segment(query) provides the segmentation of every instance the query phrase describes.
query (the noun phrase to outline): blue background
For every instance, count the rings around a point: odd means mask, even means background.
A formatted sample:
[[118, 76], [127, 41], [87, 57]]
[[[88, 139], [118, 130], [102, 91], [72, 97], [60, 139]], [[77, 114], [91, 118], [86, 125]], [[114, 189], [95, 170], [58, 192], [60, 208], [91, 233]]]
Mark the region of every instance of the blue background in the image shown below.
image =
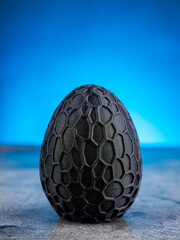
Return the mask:
[[0, 0], [0, 7], [0, 145], [40, 145], [49, 121], [54, 110], [64, 97], [72, 90], [80, 85], [92, 83], [98, 85], [103, 86], [113, 92], [124, 104], [130, 113], [137, 129], [141, 143], [159, 146], [180, 146], [180, 99], [179, 95], [180, 81], [180, 1], [165, 1], [153, 0], [149, 1], [89, 0], [44, 1], [36, 0]]

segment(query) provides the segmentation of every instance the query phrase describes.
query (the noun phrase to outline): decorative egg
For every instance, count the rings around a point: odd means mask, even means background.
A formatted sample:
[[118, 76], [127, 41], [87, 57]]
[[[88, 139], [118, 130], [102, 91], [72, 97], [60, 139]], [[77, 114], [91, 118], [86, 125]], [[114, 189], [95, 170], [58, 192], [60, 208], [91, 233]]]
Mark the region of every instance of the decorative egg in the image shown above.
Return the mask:
[[129, 114], [124, 106], [117, 97], [105, 88], [93, 85], [84, 85], [74, 90], [62, 101], [54, 112], [46, 131], [41, 149], [40, 162], [40, 177], [43, 189], [50, 203], [57, 213], [62, 217], [72, 221], [89, 222], [106, 222], [111, 221], [122, 216], [134, 201], [139, 190], [142, 174], [142, 163], [138, 137], [133, 123]]

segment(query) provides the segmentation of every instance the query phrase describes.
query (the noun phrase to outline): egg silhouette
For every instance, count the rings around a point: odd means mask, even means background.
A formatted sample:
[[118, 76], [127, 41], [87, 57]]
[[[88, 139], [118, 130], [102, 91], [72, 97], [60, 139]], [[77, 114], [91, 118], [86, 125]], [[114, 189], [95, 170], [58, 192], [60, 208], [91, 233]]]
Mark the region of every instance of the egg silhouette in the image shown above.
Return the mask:
[[129, 114], [124, 106], [118, 98], [105, 88], [93, 85], [84, 85], [74, 90], [62, 101], [54, 112], [46, 131], [41, 149], [40, 160], [40, 176], [42, 187], [47, 198], [54, 209], [61, 217], [72, 221], [87, 222], [108, 222], [121, 217], [132, 204], [135, 199], [139, 189], [142, 176], [142, 163], [138, 137], [133, 123]]

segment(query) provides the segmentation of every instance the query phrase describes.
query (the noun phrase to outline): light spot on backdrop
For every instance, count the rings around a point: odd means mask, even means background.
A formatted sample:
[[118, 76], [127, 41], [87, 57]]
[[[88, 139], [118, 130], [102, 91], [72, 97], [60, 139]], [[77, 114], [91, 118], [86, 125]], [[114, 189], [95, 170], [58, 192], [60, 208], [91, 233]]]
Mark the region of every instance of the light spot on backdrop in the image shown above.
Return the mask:
[[166, 142], [166, 139], [162, 132], [151, 122], [144, 118], [139, 114], [136, 112], [129, 110], [129, 112], [131, 116], [136, 127], [136, 128], [140, 142], [145, 144], [150, 143], [155, 143], [153, 144], [159, 143], [163, 144], [162, 143]]

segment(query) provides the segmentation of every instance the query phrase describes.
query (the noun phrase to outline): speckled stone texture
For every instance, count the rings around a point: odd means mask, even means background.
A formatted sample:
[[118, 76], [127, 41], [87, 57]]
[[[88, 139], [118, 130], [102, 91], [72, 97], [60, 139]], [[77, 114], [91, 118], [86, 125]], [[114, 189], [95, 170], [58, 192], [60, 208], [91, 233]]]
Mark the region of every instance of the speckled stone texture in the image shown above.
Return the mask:
[[60, 216], [72, 221], [91, 222], [109, 222], [122, 216], [133, 203], [139, 190], [142, 174], [142, 163], [138, 137], [131, 118], [124, 106], [116, 96], [105, 88], [93, 85], [84, 85], [74, 90], [59, 104], [52, 117], [46, 131], [41, 150], [40, 167], [40, 176], [43, 189], [51, 205]]
[[64, 240], [89, 240], [126, 240], [140, 240], [163, 240], [168, 239], [179, 240], [180, 232], [180, 177], [179, 173], [180, 165], [180, 149], [142, 149], [142, 156], [144, 164], [143, 178], [140, 191], [135, 202], [123, 217], [111, 223], [91, 224], [72, 223], [65, 220], [60, 219], [51, 207], [42, 190], [39, 179], [39, 161], [40, 149], [25, 148], [0, 148], [0, 239], [3, 240]]

